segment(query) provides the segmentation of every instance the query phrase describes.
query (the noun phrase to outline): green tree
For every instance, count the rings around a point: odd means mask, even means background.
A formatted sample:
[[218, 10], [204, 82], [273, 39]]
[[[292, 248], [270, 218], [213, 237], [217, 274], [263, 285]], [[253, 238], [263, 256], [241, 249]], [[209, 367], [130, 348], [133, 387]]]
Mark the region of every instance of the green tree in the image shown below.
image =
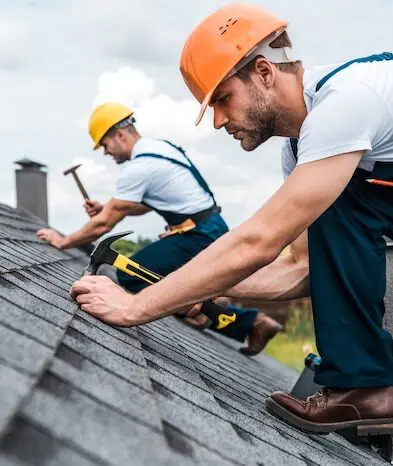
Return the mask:
[[151, 239], [138, 236], [137, 241], [128, 240], [124, 239], [120, 239], [113, 243], [113, 249], [118, 252], [124, 255], [129, 256], [134, 254], [141, 249], [153, 242]]

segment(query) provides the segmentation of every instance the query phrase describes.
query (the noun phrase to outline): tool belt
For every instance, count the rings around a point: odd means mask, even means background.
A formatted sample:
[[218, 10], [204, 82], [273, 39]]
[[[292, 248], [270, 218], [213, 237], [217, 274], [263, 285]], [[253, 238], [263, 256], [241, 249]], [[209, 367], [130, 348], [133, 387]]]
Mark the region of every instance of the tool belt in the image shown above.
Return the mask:
[[181, 223], [176, 225], [167, 225], [164, 232], [159, 235], [160, 239], [177, 234], [182, 234], [195, 228], [201, 223], [209, 217], [215, 213], [221, 212], [221, 207], [214, 205], [210, 208], [191, 215]]

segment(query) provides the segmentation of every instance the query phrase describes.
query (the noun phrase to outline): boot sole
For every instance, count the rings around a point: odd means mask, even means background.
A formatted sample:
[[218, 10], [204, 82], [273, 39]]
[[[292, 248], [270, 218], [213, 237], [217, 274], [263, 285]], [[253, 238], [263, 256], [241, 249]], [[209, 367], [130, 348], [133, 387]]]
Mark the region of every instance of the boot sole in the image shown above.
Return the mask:
[[330, 423], [315, 423], [299, 417], [283, 407], [271, 398], [266, 399], [266, 407], [268, 411], [288, 424], [295, 427], [304, 432], [313, 434], [326, 435], [332, 432], [348, 428], [356, 428], [358, 436], [379, 435], [393, 435], [393, 418], [373, 419], [367, 419]]

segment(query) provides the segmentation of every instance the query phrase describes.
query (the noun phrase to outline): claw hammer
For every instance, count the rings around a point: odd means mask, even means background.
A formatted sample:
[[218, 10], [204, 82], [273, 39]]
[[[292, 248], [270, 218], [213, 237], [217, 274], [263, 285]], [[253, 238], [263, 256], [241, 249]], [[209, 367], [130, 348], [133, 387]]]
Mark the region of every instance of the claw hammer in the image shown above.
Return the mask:
[[76, 165], [64, 171], [63, 174], [65, 176], [71, 173], [78, 187], [81, 192], [83, 197], [85, 200], [89, 200], [89, 197], [77, 174], [76, 171], [81, 165], [81, 164], [77, 165]]
[[[110, 235], [97, 244], [90, 257], [90, 262], [84, 270], [83, 275], [95, 275], [99, 267], [103, 264], [109, 264], [131, 276], [136, 277], [148, 284], [154, 284], [158, 282], [164, 277], [146, 268], [129, 258], [115, 251], [111, 246], [113, 242], [134, 232], [132, 231], [128, 231], [117, 234]], [[218, 331], [234, 323], [237, 317], [236, 313], [228, 311], [212, 302], [211, 300], [204, 301], [200, 312], [206, 315], [212, 322], [214, 326]]]

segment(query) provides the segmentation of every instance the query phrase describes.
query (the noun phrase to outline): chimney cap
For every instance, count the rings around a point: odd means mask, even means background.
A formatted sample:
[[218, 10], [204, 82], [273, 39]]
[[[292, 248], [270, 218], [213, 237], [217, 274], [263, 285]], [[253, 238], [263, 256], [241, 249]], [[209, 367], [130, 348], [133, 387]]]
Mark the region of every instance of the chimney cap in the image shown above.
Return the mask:
[[14, 162], [14, 163], [19, 165], [23, 168], [34, 168], [40, 170], [41, 168], [45, 168], [48, 167], [44, 164], [39, 163], [25, 157], [26, 158], [23, 158]]

